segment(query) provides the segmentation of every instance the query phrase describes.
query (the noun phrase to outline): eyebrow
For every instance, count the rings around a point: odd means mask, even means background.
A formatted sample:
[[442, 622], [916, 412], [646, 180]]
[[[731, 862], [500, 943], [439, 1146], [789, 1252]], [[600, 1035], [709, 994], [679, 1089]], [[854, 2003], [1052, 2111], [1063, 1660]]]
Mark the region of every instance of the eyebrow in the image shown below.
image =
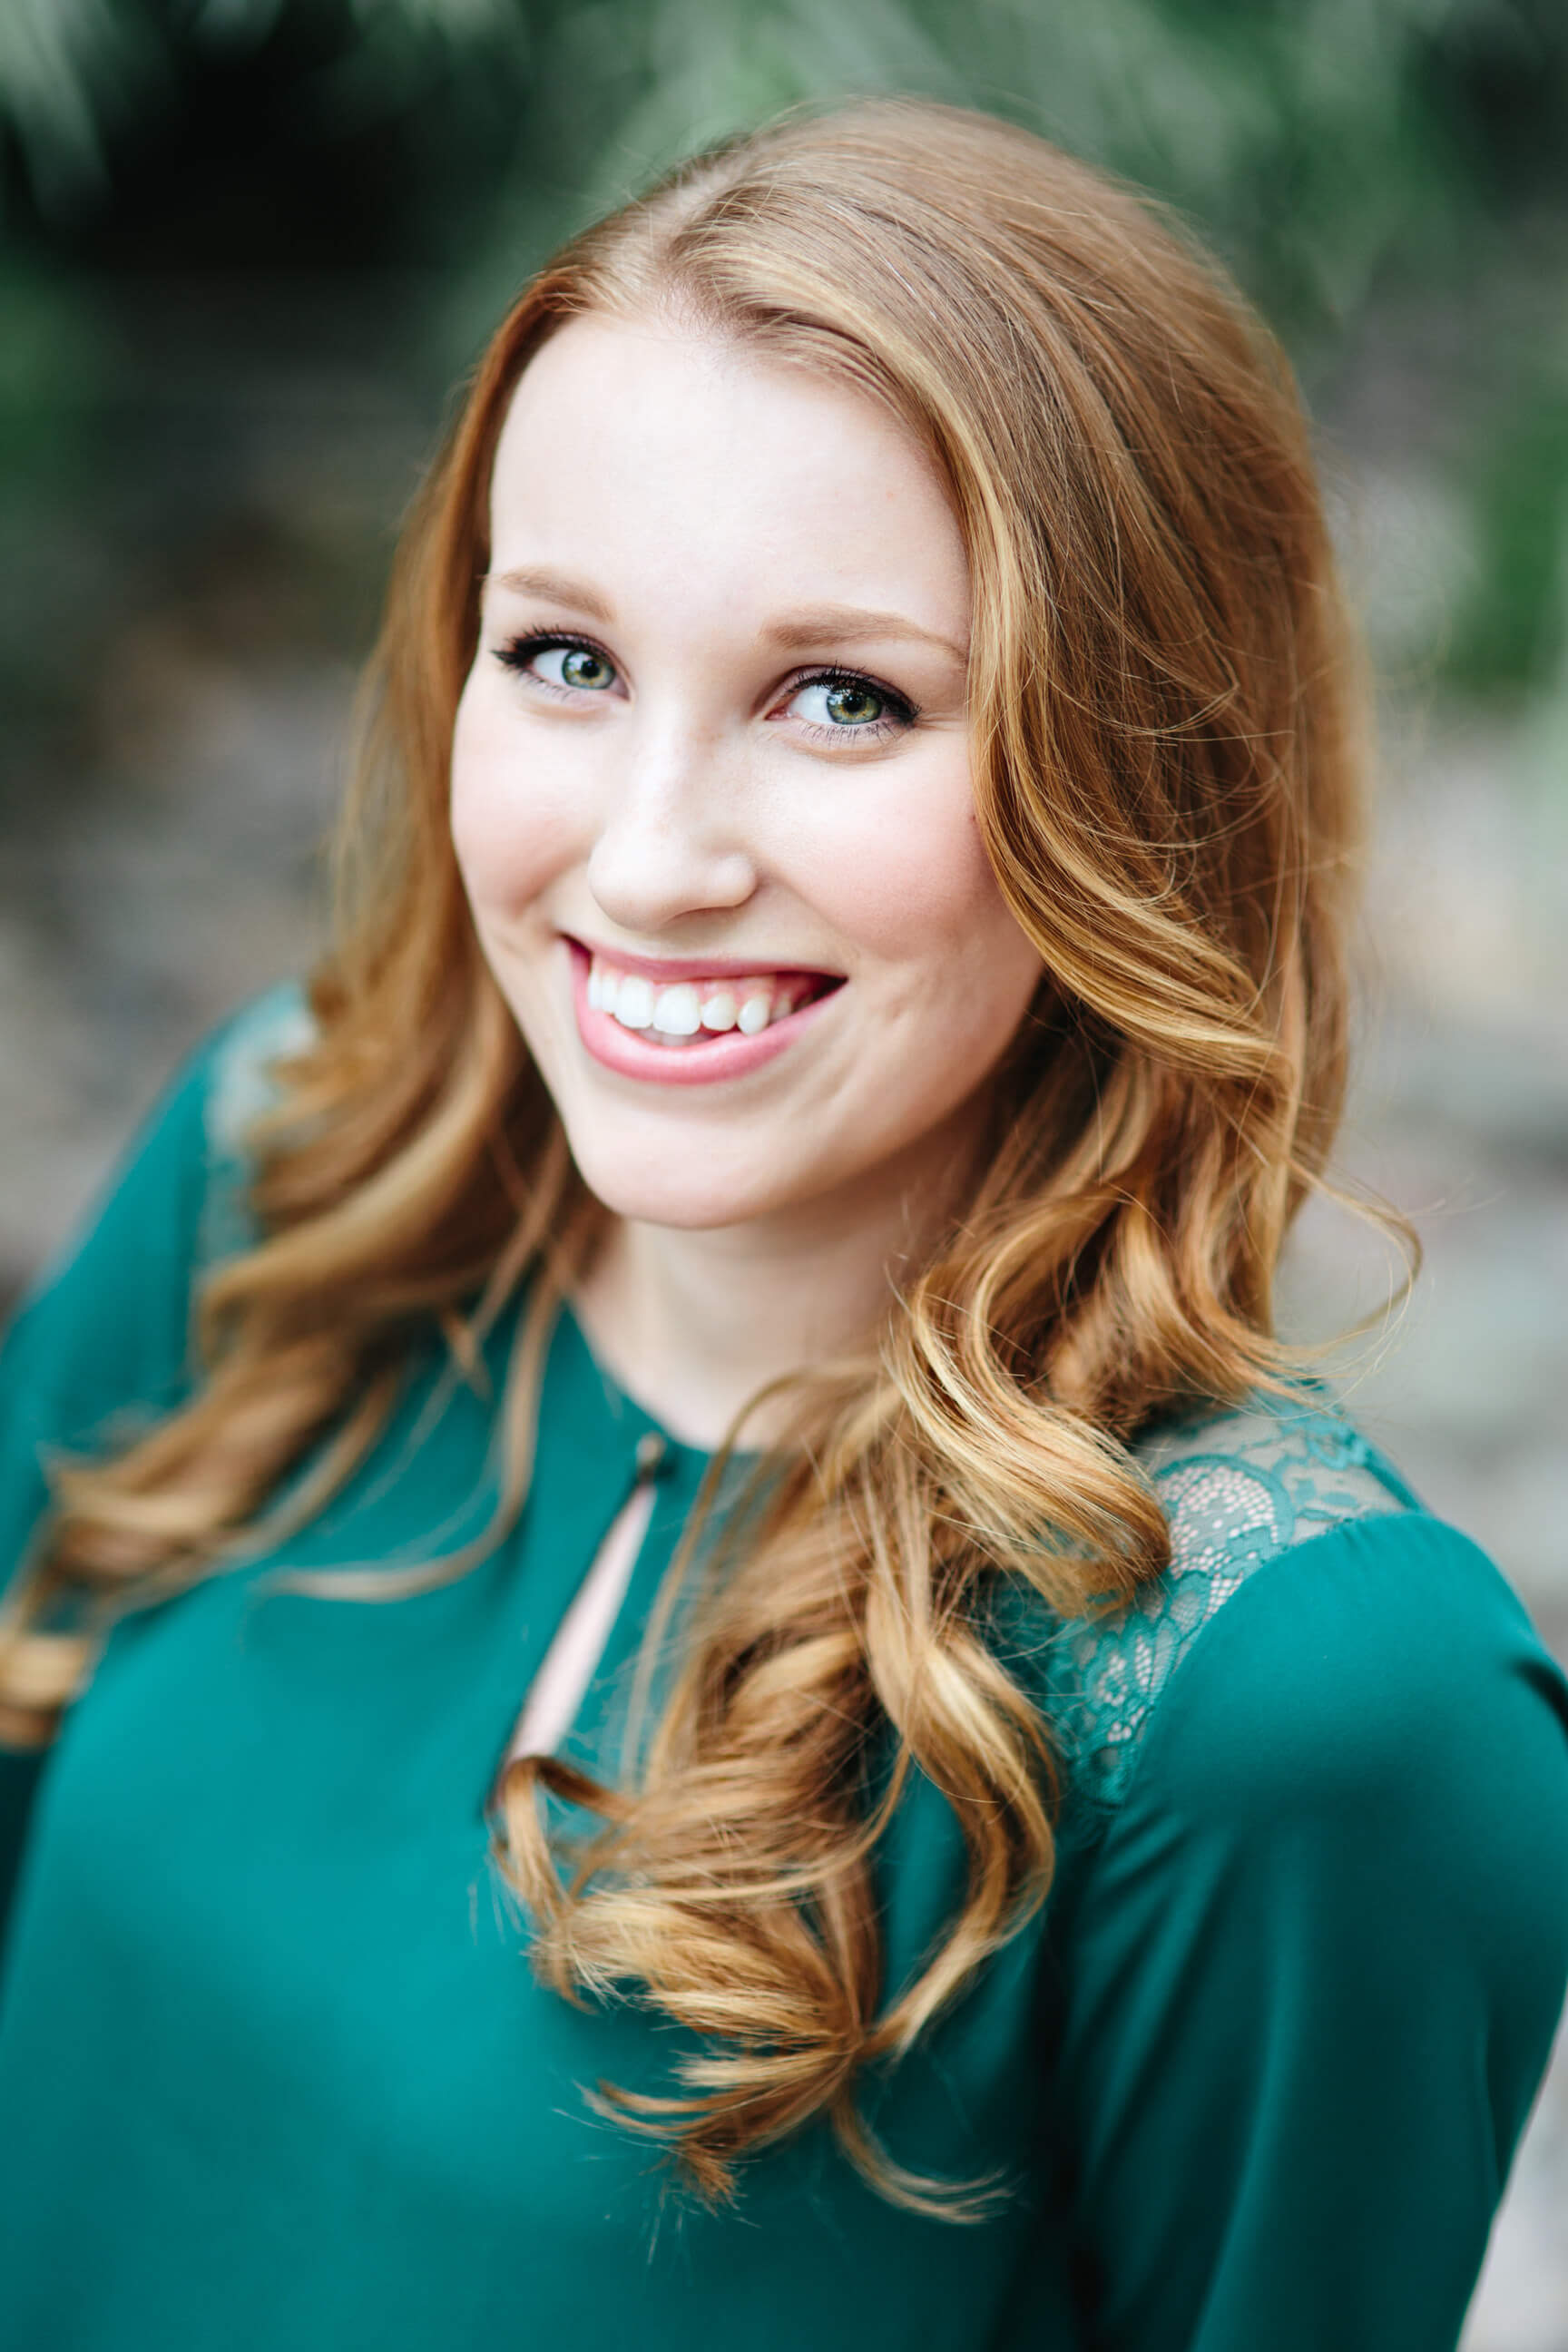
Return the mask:
[[800, 651], [825, 641], [845, 644], [871, 640], [927, 643], [938, 646], [962, 662], [968, 658], [968, 647], [897, 614], [851, 606], [824, 605], [802, 610], [768, 625], [762, 634], [784, 651]]
[[[921, 626], [902, 614], [847, 605], [826, 604], [805, 608], [769, 624], [761, 634], [783, 652], [798, 652], [826, 643], [844, 645], [872, 640], [932, 643], [963, 663], [968, 659], [968, 646]], [[613, 608], [600, 593], [585, 582], [543, 567], [521, 567], [490, 576], [491, 583], [506, 590], [564, 605], [609, 625], [615, 619]]]
[[487, 584], [494, 584], [511, 592], [565, 605], [609, 625], [614, 619], [613, 610], [605, 599], [588, 584], [563, 573], [539, 567], [522, 567], [487, 576]]

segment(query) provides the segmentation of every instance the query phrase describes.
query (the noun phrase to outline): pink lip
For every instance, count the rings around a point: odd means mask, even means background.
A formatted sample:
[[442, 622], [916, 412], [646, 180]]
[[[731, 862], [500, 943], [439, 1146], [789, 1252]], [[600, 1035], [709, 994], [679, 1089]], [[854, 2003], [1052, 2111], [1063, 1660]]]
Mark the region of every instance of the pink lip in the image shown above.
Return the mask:
[[[582, 943], [568, 937], [574, 1010], [580, 1036], [591, 1056], [616, 1074], [663, 1085], [696, 1086], [737, 1078], [764, 1066], [795, 1042], [837, 991], [813, 1000], [753, 1036], [731, 1030], [684, 1047], [658, 1046], [589, 1004], [586, 992], [591, 954]], [[602, 950], [619, 969], [669, 982], [694, 977], [743, 977], [780, 969], [714, 959], [704, 961], [636, 958]]]
[[712, 957], [701, 960], [640, 956], [563, 934], [574, 954], [598, 957], [619, 971], [634, 973], [665, 984], [708, 977], [731, 979], [765, 975], [788, 978], [805, 974], [814, 978], [835, 979], [840, 977], [813, 968]]

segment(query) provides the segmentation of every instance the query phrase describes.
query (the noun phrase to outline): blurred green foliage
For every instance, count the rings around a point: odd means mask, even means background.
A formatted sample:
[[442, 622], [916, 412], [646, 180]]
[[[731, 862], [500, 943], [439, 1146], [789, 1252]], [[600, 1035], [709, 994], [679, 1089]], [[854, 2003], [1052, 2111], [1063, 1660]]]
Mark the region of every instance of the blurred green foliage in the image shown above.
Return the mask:
[[395, 234], [426, 247], [442, 241], [443, 214], [465, 230], [474, 198], [497, 200], [492, 232], [514, 272], [517, 221], [551, 234], [680, 154], [786, 105], [881, 89], [938, 94], [1013, 115], [1174, 198], [1223, 242], [1254, 286], [1297, 325], [1344, 317], [1394, 248], [1407, 261], [1453, 244], [1477, 209], [1567, 190], [1568, 20], [1558, 0], [9, 0], [0, 15], [0, 105], [34, 201], [58, 215], [111, 188], [115, 146], [129, 131], [154, 135], [207, 66], [247, 61], [286, 85], [286, 128], [297, 147], [341, 142], [392, 126], [407, 171]]
[[1554, 380], [1543, 368], [1511, 413], [1505, 410], [1500, 429], [1488, 435], [1477, 459], [1472, 582], [1456, 616], [1447, 667], [1455, 684], [1476, 691], [1547, 689], [1557, 677], [1568, 637], [1568, 370]]
[[421, 273], [414, 364], [437, 375], [467, 357], [526, 269], [565, 231], [682, 152], [787, 105], [877, 90], [933, 94], [996, 110], [1133, 177], [1176, 204], [1218, 244], [1317, 381], [1372, 312], [1393, 299], [1472, 306], [1510, 271], [1524, 289], [1495, 352], [1456, 367], [1460, 411], [1443, 459], [1471, 515], [1471, 561], [1446, 654], [1452, 679], [1470, 691], [1530, 690], [1559, 672], [1568, 627], [1568, 343], [1531, 322], [1561, 285], [1568, 199], [1568, 7], [1560, 0], [5, 0], [0, 8], [0, 173], [6, 254], [0, 265], [0, 429], [14, 465], [30, 476], [72, 446], [88, 348], [110, 349], [115, 330], [96, 316], [106, 278], [160, 268]]

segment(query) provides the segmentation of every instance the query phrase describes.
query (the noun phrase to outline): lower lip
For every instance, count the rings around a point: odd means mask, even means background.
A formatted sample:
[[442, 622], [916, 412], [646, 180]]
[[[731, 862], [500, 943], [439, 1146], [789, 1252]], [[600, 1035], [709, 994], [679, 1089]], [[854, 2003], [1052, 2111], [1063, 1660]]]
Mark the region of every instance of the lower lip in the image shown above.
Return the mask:
[[654, 1043], [640, 1033], [626, 1029], [609, 1014], [591, 1005], [588, 999], [589, 955], [574, 940], [566, 940], [571, 963], [574, 1001], [580, 1038], [589, 1054], [601, 1065], [620, 1075], [665, 1086], [700, 1086], [736, 1079], [764, 1066], [795, 1044], [837, 991], [833, 989], [751, 1036], [737, 1030], [702, 1036], [701, 1042], [670, 1048]]

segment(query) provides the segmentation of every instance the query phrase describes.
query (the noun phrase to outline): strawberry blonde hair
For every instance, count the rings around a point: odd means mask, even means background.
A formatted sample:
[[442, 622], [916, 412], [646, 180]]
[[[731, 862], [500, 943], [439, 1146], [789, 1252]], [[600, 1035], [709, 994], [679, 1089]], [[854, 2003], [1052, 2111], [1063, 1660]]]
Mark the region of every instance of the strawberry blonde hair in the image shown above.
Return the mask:
[[[374, 1442], [412, 1334], [439, 1318], [460, 1369], [501, 1307], [527, 1283], [505, 1396], [499, 1538], [524, 1502], [539, 1379], [552, 1316], [604, 1223], [474, 938], [445, 809], [454, 712], [476, 646], [492, 457], [513, 387], [541, 341], [574, 315], [665, 316], [853, 386], [897, 415], [942, 470], [973, 572], [973, 793], [995, 877], [1048, 975], [993, 1087], [992, 1150], [974, 1197], [889, 1307], [873, 1350], [792, 1384], [791, 1423], [746, 1510], [712, 1528], [658, 1706], [613, 1784], [540, 1757], [513, 1764], [504, 1783], [497, 1846], [535, 1920], [535, 1965], [565, 1995], [626, 1990], [700, 2039], [667, 2098], [605, 2094], [630, 2126], [668, 2137], [702, 2192], [723, 2194], [738, 2158], [821, 2116], [884, 2193], [931, 2211], [970, 2211], [963, 2196], [900, 2171], [858, 2120], [857, 2076], [868, 2059], [902, 2053], [1042, 1902], [1051, 1877], [1058, 1770], [1048, 1724], [983, 1633], [997, 1580], [1020, 1582], [1067, 1618], [1129, 1594], [1168, 1563], [1167, 1524], [1129, 1441], [1184, 1401], [1238, 1401], [1290, 1369], [1273, 1335], [1271, 1288], [1288, 1225], [1322, 1171], [1345, 1082], [1345, 929], [1361, 810], [1362, 703], [1300, 407], [1282, 355], [1209, 258], [1146, 202], [1017, 128], [930, 104], [878, 101], [776, 125], [692, 163], [575, 240], [531, 283], [493, 338], [399, 548], [343, 837], [345, 919], [310, 992], [317, 1029], [258, 1141], [258, 1245], [209, 1275], [199, 1307], [208, 1375], [192, 1400], [115, 1458], [61, 1470], [48, 1537], [0, 1641], [0, 1695], [10, 1736], [43, 1740], [91, 1668], [93, 1636], [53, 1632], [63, 1594], [109, 1615], [223, 1569], [302, 1456], [315, 1461], [289, 1507], [298, 1525]], [[968, 1876], [942, 1944], [896, 1998], [883, 1985], [872, 1866], [891, 1811], [913, 1775], [940, 1787], [963, 1827]], [[474, 1549], [420, 1571], [347, 1571], [318, 1591], [382, 1600], [469, 1565]], [[549, 1792], [595, 1826], [563, 1848]]]

